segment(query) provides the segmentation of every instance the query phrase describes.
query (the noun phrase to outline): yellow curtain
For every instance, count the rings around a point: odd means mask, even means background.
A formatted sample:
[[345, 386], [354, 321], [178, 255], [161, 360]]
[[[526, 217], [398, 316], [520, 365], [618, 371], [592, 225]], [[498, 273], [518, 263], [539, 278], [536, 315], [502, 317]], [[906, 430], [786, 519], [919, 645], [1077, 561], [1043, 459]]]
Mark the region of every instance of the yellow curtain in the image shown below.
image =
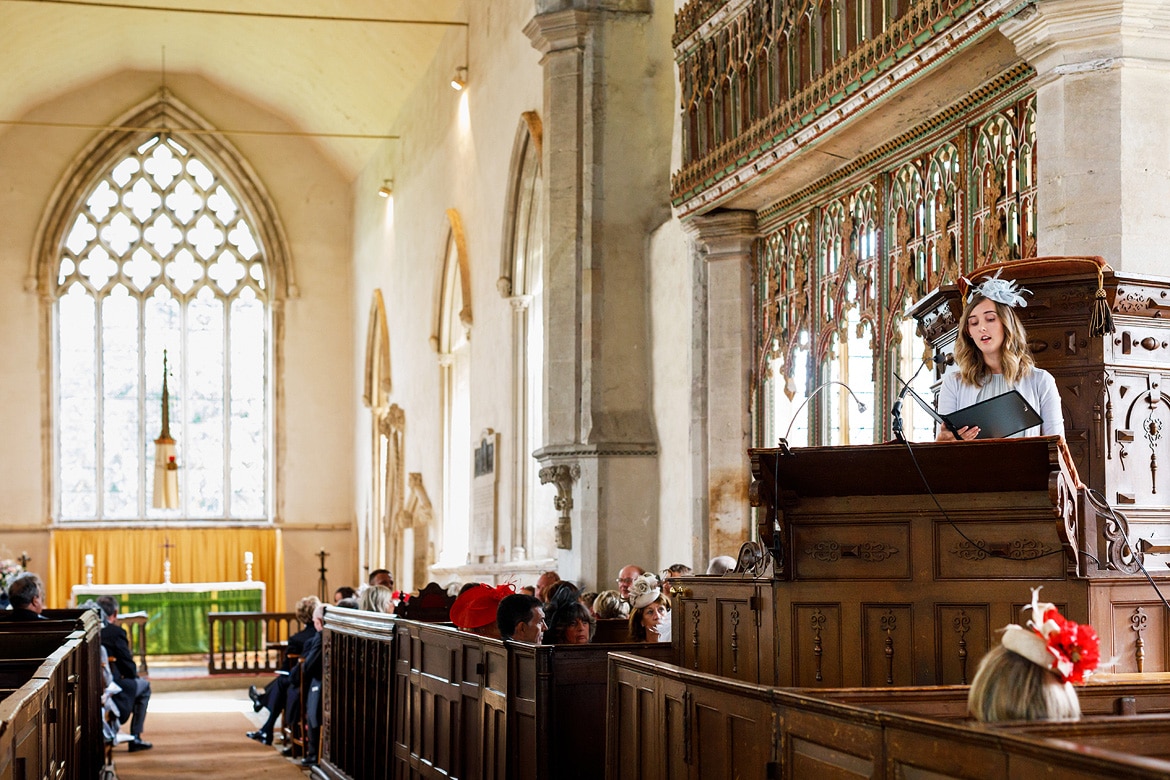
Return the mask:
[[46, 602], [53, 608], [66, 608], [73, 586], [85, 583], [85, 555], [94, 555], [94, 582], [98, 584], [154, 584], [163, 582], [164, 544], [170, 542], [171, 581], [175, 583], [244, 581], [245, 577], [244, 552], [253, 553], [252, 579], [266, 583], [266, 610], [285, 611], [283, 556], [280, 530], [272, 527], [176, 528], [127, 528], [55, 529], [51, 533]]

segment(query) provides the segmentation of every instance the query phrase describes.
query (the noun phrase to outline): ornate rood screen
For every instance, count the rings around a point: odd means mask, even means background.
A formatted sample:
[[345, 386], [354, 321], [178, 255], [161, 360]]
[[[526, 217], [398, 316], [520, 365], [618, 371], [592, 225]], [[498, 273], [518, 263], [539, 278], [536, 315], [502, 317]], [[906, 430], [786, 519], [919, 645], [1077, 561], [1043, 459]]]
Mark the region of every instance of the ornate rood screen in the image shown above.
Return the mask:
[[[890, 437], [885, 415], [895, 391], [893, 372], [908, 376], [922, 363], [923, 349], [905, 315], [911, 302], [981, 265], [1035, 255], [1036, 146], [1032, 69], [1022, 61], [957, 92], [953, 103], [924, 108], [920, 125], [895, 127], [872, 120], [929, 74], [967, 69], [969, 52], [998, 34], [994, 28], [1024, 7], [1019, 2], [909, 2], [894, 0], [693, 0], [677, 15], [674, 41], [682, 85], [683, 161], [672, 182], [673, 203], [683, 216], [721, 207], [738, 208], [737, 197], [756, 188], [770, 193], [756, 213], [761, 236], [755, 254], [753, 393], [757, 442], [773, 445], [806, 395], [826, 380], [845, 381], [868, 402], [863, 416], [828, 397], [809, 402], [810, 420], [796, 423], [808, 443], [869, 443]], [[768, 187], [767, 178], [803, 155], [818, 137], [832, 136], [847, 119], [862, 138], [860, 154], [789, 187]]]

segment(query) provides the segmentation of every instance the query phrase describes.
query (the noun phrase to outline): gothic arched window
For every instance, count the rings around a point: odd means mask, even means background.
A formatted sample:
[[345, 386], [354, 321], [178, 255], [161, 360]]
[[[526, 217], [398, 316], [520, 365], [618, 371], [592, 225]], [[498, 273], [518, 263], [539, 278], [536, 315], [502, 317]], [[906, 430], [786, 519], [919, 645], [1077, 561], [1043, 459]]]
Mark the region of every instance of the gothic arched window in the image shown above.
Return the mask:
[[[245, 170], [219, 141], [189, 138], [179, 130], [130, 133], [101, 142], [78, 165], [49, 220], [41, 249], [42, 285], [49, 293], [52, 316], [53, 514], [60, 521], [207, 520], [267, 520], [273, 503], [271, 448], [273, 407], [272, 282], [266, 238], [275, 234], [266, 203], [256, 208], [257, 183], [231, 174]], [[179, 489], [177, 508], [154, 506], [155, 440], [161, 434], [164, 351], [166, 355], [170, 435], [175, 439]]]

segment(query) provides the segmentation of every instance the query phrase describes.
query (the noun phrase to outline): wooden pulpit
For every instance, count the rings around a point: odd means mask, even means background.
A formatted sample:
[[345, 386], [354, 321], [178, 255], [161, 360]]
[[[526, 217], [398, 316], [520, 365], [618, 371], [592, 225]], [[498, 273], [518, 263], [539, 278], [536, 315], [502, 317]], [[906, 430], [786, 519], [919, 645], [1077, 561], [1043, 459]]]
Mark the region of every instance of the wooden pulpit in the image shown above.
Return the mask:
[[1032, 587], [1043, 586], [1042, 599], [1054, 603], [1073, 621], [1092, 623], [1102, 636], [1101, 658], [1118, 657], [1110, 671], [1160, 671], [1169, 669], [1165, 638], [1170, 627], [1159, 600], [1127, 551], [1124, 520], [1087, 501], [1059, 437], [962, 442], [751, 450], [753, 503], [758, 507], [760, 544], [745, 549], [736, 572], [720, 577], [688, 577], [673, 582], [675, 639], [683, 667], [769, 685], [836, 688], [970, 683], [979, 660], [1005, 624], [1025, 621]]

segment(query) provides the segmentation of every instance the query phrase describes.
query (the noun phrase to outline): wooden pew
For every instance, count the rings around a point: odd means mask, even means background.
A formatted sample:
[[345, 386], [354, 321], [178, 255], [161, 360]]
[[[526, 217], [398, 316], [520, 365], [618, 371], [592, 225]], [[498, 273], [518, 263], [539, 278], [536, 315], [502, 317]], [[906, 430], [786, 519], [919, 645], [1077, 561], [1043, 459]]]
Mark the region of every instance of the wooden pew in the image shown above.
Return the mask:
[[4, 689], [24, 674], [26, 678], [0, 701], [0, 780], [23, 778], [95, 778], [103, 765], [103, 744], [100, 716], [101, 671], [100, 666], [100, 620], [93, 610], [55, 611], [54, 620], [0, 623], [0, 667], [5, 673]]
[[[1058, 777], [1079, 780], [1104, 777], [1164, 778], [1170, 775], [1170, 763], [1159, 754], [1167, 740], [1160, 736], [1142, 756], [1136, 750], [1120, 751], [1115, 747], [1133, 748], [1143, 734], [1158, 728], [1170, 735], [1170, 718], [1164, 715], [1088, 718], [1079, 733], [1074, 727], [1082, 724], [1003, 724], [996, 726], [932, 719], [875, 707], [876, 695], [865, 707], [833, 700], [822, 690], [815, 696], [800, 691], [739, 682], [625, 654], [611, 654], [606, 776], [614, 779], [685, 777], [773, 780], [821, 777], [952, 777], [984, 780], [1052, 776], [1050, 767], [1059, 767]], [[941, 699], [923, 695], [918, 701], [935, 707]]]
[[424, 623], [372, 613], [330, 608], [325, 615], [325, 712], [319, 771], [329, 778], [384, 778], [426, 774], [488, 778], [596, 778], [604, 775], [604, 751], [598, 743], [606, 719], [607, 654], [615, 649], [665, 660], [674, 657], [671, 644], [611, 644], [536, 646], [485, 638], [444, 625]]
[[[854, 688], [846, 689], [792, 689], [808, 696], [884, 711], [897, 712], [939, 720], [962, 721], [967, 719], [967, 701], [969, 686], [927, 686], [923, 687]], [[1141, 675], [1146, 680], [1139, 680], [1137, 675], [1102, 675], [1077, 689], [1083, 716], [1150, 714], [1170, 714], [1170, 674]]]

